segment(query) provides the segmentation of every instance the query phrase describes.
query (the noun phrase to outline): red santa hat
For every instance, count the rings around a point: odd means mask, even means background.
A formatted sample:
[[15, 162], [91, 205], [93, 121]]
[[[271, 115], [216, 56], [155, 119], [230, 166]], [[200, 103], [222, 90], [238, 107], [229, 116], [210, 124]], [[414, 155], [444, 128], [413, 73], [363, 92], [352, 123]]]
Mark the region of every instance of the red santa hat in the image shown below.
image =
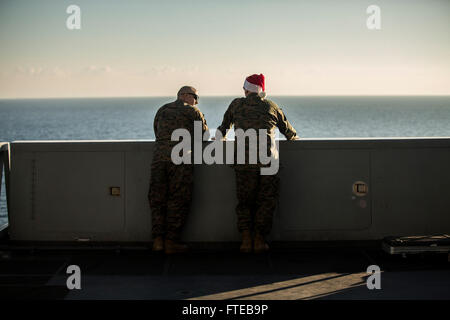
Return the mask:
[[265, 88], [265, 78], [263, 74], [254, 74], [248, 77], [247, 77], [244, 83], [244, 89], [248, 91], [257, 93], [261, 98], [265, 98], [266, 97]]

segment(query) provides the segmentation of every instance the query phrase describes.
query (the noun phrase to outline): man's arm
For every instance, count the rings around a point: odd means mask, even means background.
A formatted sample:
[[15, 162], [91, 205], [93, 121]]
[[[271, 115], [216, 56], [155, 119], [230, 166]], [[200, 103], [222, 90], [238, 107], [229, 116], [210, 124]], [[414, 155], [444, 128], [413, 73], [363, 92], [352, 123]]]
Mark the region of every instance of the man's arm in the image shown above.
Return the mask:
[[153, 125], [154, 129], [155, 139], [156, 141], [157, 135], [157, 131], [159, 118], [159, 114], [160, 114], [159, 110], [158, 110], [155, 116]]
[[240, 99], [238, 98], [233, 100], [224, 115], [224, 117], [222, 123], [217, 129], [216, 133], [220, 132], [223, 138], [225, 138], [228, 130], [233, 126], [234, 122], [233, 116], [233, 112], [236, 106], [240, 103]]
[[277, 126], [282, 134], [288, 139], [286, 140], [297, 140], [299, 139], [297, 135], [296, 131], [287, 119], [281, 108], [277, 107], [277, 113], [278, 121]]
[[203, 114], [199, 109], [197, 114], [198, 116], [197, 122], [198, 121], [202, 121], [202, 135], [204, 135], [206, 131], [207, 133], [205, 137], [205, 138], [209, 139], [210, 135], [206, 120]]

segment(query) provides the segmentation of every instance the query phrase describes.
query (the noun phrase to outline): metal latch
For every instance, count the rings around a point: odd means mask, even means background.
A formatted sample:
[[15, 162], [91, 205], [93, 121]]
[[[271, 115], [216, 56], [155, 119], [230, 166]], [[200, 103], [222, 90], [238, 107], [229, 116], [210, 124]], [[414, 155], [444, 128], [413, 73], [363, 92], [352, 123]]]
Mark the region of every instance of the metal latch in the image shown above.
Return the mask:
[[367, 195], [368, 191], [368, 187], [366, 183], [362, 181], [358, 181], [353, 184], [353, 193], [357, 196], [363, 196]]
[[110, 187], [110, 195], [113, 196], [120, 196], [120, 187]]

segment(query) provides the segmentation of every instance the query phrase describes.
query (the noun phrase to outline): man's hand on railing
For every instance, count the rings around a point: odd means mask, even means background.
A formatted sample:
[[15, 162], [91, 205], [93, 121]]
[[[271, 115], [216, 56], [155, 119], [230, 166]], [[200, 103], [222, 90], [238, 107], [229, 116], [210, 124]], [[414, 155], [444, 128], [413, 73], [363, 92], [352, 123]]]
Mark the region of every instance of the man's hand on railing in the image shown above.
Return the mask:
[[[226, 141], [227, 140], [226, 137], [223, 137], [219, 139], [222, 141]], [[216, 139], [217, 138], [213, 136], [212, 138], [211, 136], [211, 140], [215, 141]]]

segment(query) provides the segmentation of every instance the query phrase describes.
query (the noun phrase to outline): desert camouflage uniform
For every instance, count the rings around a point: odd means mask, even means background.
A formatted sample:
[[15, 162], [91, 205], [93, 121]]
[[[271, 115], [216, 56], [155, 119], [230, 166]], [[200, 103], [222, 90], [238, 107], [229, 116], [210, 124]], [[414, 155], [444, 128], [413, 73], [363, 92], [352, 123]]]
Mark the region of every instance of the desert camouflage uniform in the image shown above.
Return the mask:
[[162, 106], [158, 111], [154, 120], [154, 130], [156, 138], [156, 143], [151, 168], [150, 190], [148, 195], [152, 216], [152, 237], [164, 236], [168, 239], [179, 240], [182, 228], [190, 208], [192, 195], [193, 179], [193, 164], [184, 164], [176, 165], [171, 162], [171, 148], [180, 142], [171, 140], [171, 135], [174, 130], [183, 128], [189, 131], [193, 140], [194, 134], [194, 121], [202, 121], [202, 133], [208, 130], [205, 119], [201, 111], [197, 107], [188, 105], [181, 100], [176, 101]]
[[[234, 165], [236, 177], [236, 182], [238, 203], [236, 210], [238, 221], [238, 228], [240, 232], [247, 230], [254, 230], [266, 236], [271, 231], [273, 213], [277, 205], [279, 193], [279, 179], [278, 174], [274, 175], [260, 175], [260, 167], [264, 165], [259, 163], [253, 164], [248, 164], [248, 144], [246, 140], [246, 163], [241, 165]], [[235, 130], [240, 128], [244, 130], [254, 128], [258, 133], [258, 129], [267, 129], [267, 145], [268, 155], [270, 155], [270, 142], [274, 137], [275, 126], [288, 140], [292, 140], [296, 138], [296, 132], [289, 122], [280, 108], [274, 102], [260, 97], [255, 93], [251, 93], [245, 98], [238, 98], [233, 100], [225, 114], [223, 121], [218, 130], [224, 135], [229, 128], [234, 124]]]

